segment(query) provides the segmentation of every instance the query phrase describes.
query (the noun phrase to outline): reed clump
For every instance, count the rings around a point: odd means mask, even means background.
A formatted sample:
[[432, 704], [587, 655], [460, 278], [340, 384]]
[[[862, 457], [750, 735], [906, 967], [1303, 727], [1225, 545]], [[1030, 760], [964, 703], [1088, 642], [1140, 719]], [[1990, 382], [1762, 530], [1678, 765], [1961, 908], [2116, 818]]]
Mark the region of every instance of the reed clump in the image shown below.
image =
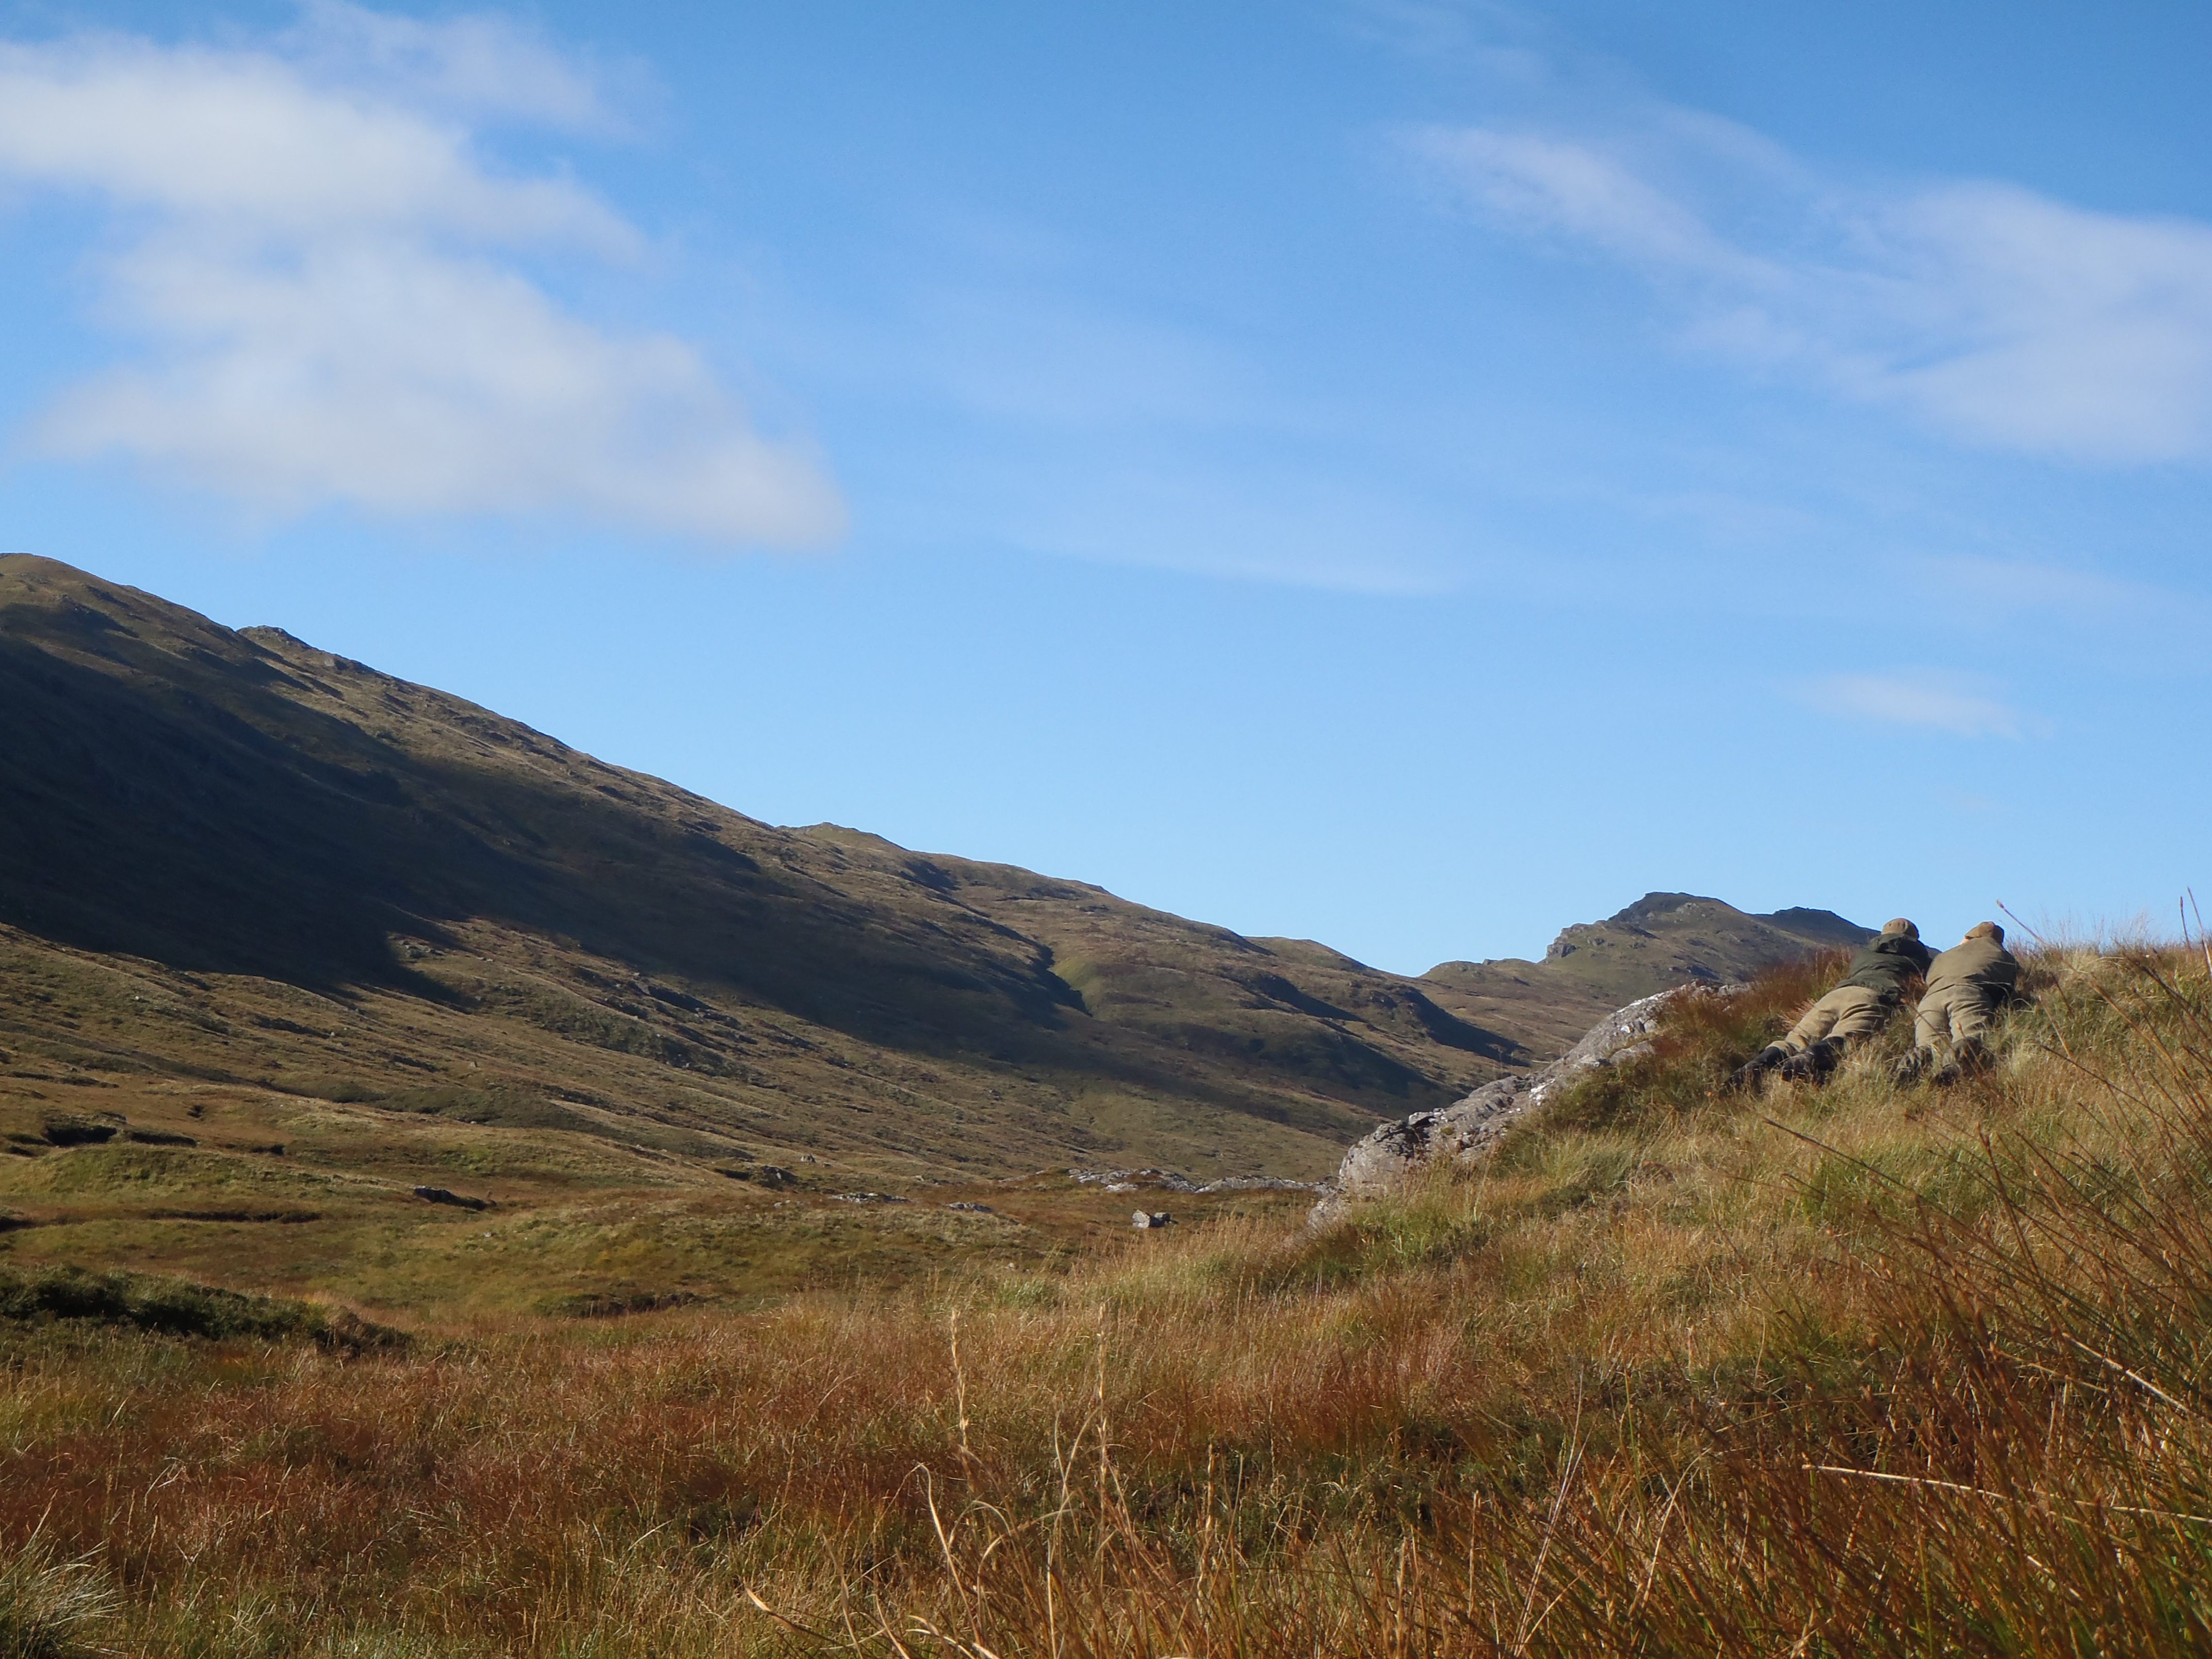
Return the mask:
[[49, 1540], [36, 1532], [0, 1562], [0, 1654], [6, 1659], [89, 1659], [102, 1650], [91, 1640], [94, 1628], [106, 1620], [115, 1609], [116, 1601], [94, 1560], [60, 1559]]
[[391, 1352], [246, 1334], [190, 1339], [59, 1319], [12, 1327], [0, 1415], [0, 1537], [97, 1558], [119, 1599], [98, 1639], [145, 1655], [881, 1653], [984, 1656], [2166, 1654], [2212, 1649], [2212, 964], [2193, 950], [2053, 951], [2036, 962], [2037, 1002], [2007, 1019], [1994, 1068], [1948, 1091], [1893, 1086], [1877, 1048], [1827, 1084], [1729, 1091], [1725, 1074], [1821, 981], [1818, 965], [1723, 1006], [1692, 999], [1644, 1060], [1587, 1085], [1475, 1170], [1434, 1180], [1316, 1233], [1249, 1222], [1141, 1236], [1061, 1273], [980, 1273], [895, 1294], [808, 1295], [741, 1318], [680, 1308], [611, 1327], [520, 1328]]

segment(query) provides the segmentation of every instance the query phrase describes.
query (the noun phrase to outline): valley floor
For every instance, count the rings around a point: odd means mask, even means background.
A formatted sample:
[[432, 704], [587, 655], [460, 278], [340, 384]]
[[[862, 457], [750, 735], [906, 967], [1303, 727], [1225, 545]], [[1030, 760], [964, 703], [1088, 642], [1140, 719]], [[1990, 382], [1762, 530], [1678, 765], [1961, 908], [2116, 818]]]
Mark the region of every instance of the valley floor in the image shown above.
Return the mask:
[[[105, 1259], [310, 1299], [223, 1298], [154, 1278], [65, 1272], [29, 1226], [1, 1235], [0, 1653], [247, 1656], [1015, 1655], [2168, 1654], [2212, 1648], [2212, 959], [2191, 952], [2049, 951], [2033, 960], [2036, 1003], [2008, 1020], [1998, 1066], [1948, 1091], [1893, 1087], [1881, 1051], [1858, 1056], [1827, 1086], [1729, 1092], [1724, 1075], [1819, 984], [1818, 969], [1784, 970], [1739, 999], [1686, 1001], [1650, 1057], [1595, 1078], [1514, 1132], [1492, 1160], [1309, 1231], [1295, 1194], [1111, 1195], [1066, 1179], [975, 1187], [991, 1212], [936, 1210], [899, 1273], [817, 1273], [753, 1304], [671, 1304], [599, 1319], [531, 1303], [515, 1263], [665, 1249], [690, 1226], [702, 1259], [754, 1247], [675, 1193], [661, 1234], [525, 1238], [491, 1212], [459, 1212], [360, 1320], [319, 1279], [227, 1274], [192, 1227], [284, 1230], [284, 1222], [154, 1222], [160, 1158], [193, 1150], [123, 1139], [19, 1162], [23, 1171], [92, 1169], [147, 1249]], [[736, 1182], [730, 1217], [788, 1216], [784, 1196]], [[338, 1199], [273, 1188], [239, 1206], [331, 1206]], [[203, 1133], [247, 1139], [264, 1130], [209, 1108]], [[1176, 1227], [1133, 1233], [1135, 1203], [1177, 1211]], [[842, 1206], [868, 1228], [908, 1226], [889, 1206]]]

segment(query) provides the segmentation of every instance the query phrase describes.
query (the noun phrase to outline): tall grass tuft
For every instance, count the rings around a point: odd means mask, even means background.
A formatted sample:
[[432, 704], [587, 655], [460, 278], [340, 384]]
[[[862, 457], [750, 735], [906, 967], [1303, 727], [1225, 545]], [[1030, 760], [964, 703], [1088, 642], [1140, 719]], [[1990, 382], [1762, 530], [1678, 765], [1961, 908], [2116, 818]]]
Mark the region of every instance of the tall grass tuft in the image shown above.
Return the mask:
[[115, 1598], [102, 1576], [89, 1559], [61, 1559], [46, 1539], [36, 1536], [0, 1560], [0, 1659], [87, 1659], [105, 1650], [93, 1644], [92, 1637], [116, 1608]]

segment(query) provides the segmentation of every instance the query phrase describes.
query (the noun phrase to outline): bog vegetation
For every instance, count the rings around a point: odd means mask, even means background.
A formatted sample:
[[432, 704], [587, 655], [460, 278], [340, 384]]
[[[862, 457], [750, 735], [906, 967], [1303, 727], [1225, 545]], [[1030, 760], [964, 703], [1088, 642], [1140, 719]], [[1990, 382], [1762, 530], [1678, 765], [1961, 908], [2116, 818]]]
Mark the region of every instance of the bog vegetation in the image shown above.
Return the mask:
[[888, 1291], [814, 1290], [744, 1316], [684, 1308], [586, 1325], [521, 1322], [402, 1342], [318, 1311], [125, 1281], [0, 1281], [8, 1387], [0, 1407], [0, 1655], [659, 1656], [842, 1652], [888, 1656], [1942, 1655], [2170, 1654], [2212, 1647], [2212, 955], [2148, 947], [2042, 951], [1991, 1069], [1948, 1091], [1892, 1086], [1884, 1051], [1856, 1055], [1829, 1085], [1729, 1093], [1723, 1080], [1836, 965], [1784, 971], [1732, 1001], [1690, 1000], [1647, 1059], [1597, 1079], [1511, 1136], [1493, 1159], [1316, 1233], [1255, 1218], [1139, 1236], [1060, 1265], [969, 1264]]

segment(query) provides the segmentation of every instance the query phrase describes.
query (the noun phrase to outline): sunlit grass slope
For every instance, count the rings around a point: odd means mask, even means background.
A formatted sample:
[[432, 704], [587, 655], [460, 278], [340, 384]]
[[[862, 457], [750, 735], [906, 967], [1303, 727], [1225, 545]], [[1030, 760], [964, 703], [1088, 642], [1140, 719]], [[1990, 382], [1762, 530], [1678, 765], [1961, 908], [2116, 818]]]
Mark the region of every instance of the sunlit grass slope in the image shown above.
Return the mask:
[[282, 1333], [165, 1336], [129, 1314], [3, 1321], [11, 1373], [0, 1425], [0, 1531], [23, 1556], [9, 1594], [113, 1600], [70, 1631], [132, 1654], [664, 1655], [854, 1651], [888, 1655], [2172, 1655], [2212, 1645], [2212, 963], [2185, 951], [2046, 951], [2032, 964], [2037, 1004], [2008, 1020], [1996, 1069], [1946, 1092], [1892, 1088], [1879, 1051], [1856, 1059], [1826, 1089], [1713, 1087], [1820, 979], [1800, 969], [1731, 1003], [1692, 1002], [1647, 1061], [1594, 1083], [1515, 1133], [1486, 1168], [1437, 1180], [1319, 1234], [1266, 1215], [1112, 1236], [1039, 1267], [975, 1258], [893, 1291], [817, 1290], [746, 1314], [678, 1309], [612, 1322], [510, 1322], [384, 1346]]

